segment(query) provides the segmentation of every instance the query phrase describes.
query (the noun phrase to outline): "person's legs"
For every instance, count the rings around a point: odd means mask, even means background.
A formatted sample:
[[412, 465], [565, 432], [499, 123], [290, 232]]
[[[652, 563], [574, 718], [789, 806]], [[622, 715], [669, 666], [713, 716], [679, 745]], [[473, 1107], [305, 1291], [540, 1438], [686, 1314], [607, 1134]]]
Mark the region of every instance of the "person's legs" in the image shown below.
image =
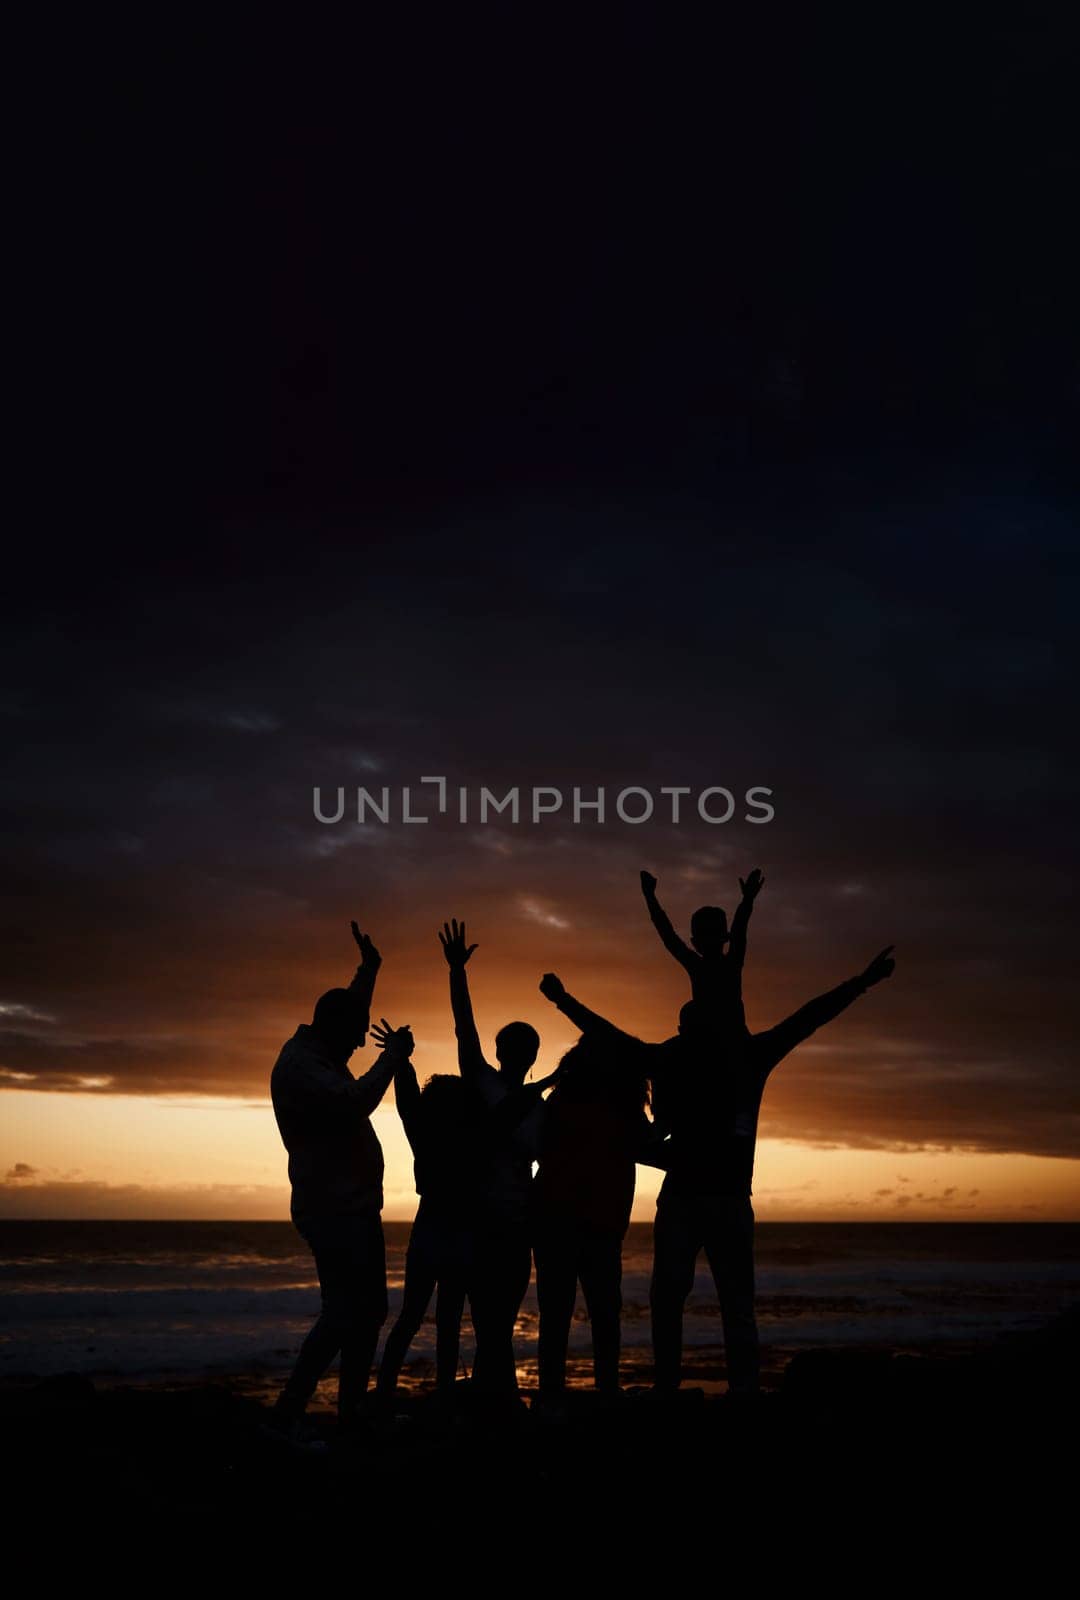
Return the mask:
[[[278, 1413], [297, 1418], [302, 1415], [321, 1378], [330, 1366], [340, 1350], [341, 1329], [323, 1312], [316, 1321], [305, 1338], [290, 1376], [276, 1401], [275, 1409]], [[320, 1283], [324, 1276], [320, 1272]]]
[[596, 1388], [605, 1393], [617, 1393], [619, 1389], [619, 1367], [621, 1324], [622, 1235], [598, 1233], [583, 1241], [579, 1262], [580, 1277], [591, 1324], [594, 1359], [594, 1379]]
[[534, 1249], [539, 1313], [538, 1352], [539, 1387], [541, 1395], [555, 1397], [565, 1390], [568, 1340], [577, 1292], [577, 1268], [574, 1241], [565, 1230], [550, 1226], [538, 1233]]
[[367, 1394], [368, 1384], [376, 1353], [381, 1323], [369, 1323], [349, 1333], [342, 1343], [339, 1376], [338, 1407], [339, 1418], [346, 1418], [354, 1415]]
[[441, 1275], [438, 1282], [436, 1313], [436, 1345], [437, 1387], [440, 1392], [451, 1392], [456, 1384], [460, 1359], [460, 1331], [466, 1296], [466, 1278], [461, 1272], [451, 1269]]
[[291, 1375], [274, 1409], [291, 1417], [300, 1416], [334, 1357], [341, 1351], [338, 1404], [339, 1414], [354, 1406], [364, 1393], [380, 1330], [387, 1313], [384, 1239], [379, 1214], [352, 1218], [329, 1218], [307, 1223], [299, 1230], [314, 1254], [322, 1298], [322, 1312], [304, 1342]]
[[358, 1220], [349, 1229], [350, 1292], [341, 1305], [340, 1315], [345, 1329], [341, 1343], [338, 1403], [339, 1416], [345, 1417], [353, 1414], [366, 1393], [381, 1328], [388, 1314], [384, 1234], [379, 1214]]
[[516, 1396], [518, 1392], [513, 1337], [517, 1315], [528, 1286], [531, 1270], [531, 1251], [528, 1234], [523, 1228], [501, 1228], [489, 1225], [478, 1241], [475, 1269], [469, 1292], [476, 1342], [473, 1382], [477, 1390], [487, 1395]]
[[661, 1190], [654, 1226], [654, 1262], [650, 1288], [655, 1388], [668, 1391], [678, 1389], [681, 1379], [683, 1306], [694, 1285], [696, 1260], [703, 1241], [701, 1220], [693, 1199]]
[[329, 1294], [332, 1306], [335, 1295], [335, 1281], [348, 1272], [342, 1252], [335, 1248], [332, 1224], [321, 1225], [313, 1223], [297, 1230], [312, 1253], [319, 1279], [322, 1307], [320, 1314], [305, 1338], [289, 1378], [277, 1399], [275, 1410], [294, 1418], [302, 1415], [321, 1378], [338, 1354], [341, 1346], [342, 1328], [326, 1304]]
[[460, 1346], [461, 1326], [469, 1284], [473, 1279], [476, 1254], [476, 1220], [471, 1210], [450, 1212], [444, 1219], [437, 1262], [436, 1349], [437, 1388], [445, 1394], [452, 1393], [456, 1385], [460, 1363]]
[[755, 1394], [759, 1388], [759, 1347], [754, 1305], [753, 1209], [749, 1197], [717, 1197], [709, 1201], [705, 1246], [716, 1289], [723, 1324], [729, 1389], [733, 1394]]
[[377, 1393], [388, 1398], [396, 1389], [402, 1365], [411, 1343], [421, 1326], [436, 1285], [436, 1268], [427, 1221], [421, 1208], [413, 1225], [406, 1260], [402, 1308], [386, 1340], [377, 1380]]

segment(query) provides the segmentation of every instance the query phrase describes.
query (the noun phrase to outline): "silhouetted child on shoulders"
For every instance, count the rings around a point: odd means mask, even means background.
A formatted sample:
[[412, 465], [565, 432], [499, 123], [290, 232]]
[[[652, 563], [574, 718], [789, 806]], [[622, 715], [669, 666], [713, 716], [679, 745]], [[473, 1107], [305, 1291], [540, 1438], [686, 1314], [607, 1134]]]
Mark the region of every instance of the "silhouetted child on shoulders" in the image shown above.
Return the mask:
[[643, 870], [640, 875], [642, 889], [651, 919], [666, 949], [680, 962], [690, 977], [693, 999], [708, 1018], [708, 1026], [715, 1034], [742, 1036], [746, 1031], [741, 985], [749, 921], [754, 902], [765, 881], [760, 869], [754, 869], [745, 880], [740, 879], [742, 897], [729, 929], [724, 909], [707, 905], [694, 912], [690, 923], [692, 949], [680, 938], [656, 897], [657, 877]]

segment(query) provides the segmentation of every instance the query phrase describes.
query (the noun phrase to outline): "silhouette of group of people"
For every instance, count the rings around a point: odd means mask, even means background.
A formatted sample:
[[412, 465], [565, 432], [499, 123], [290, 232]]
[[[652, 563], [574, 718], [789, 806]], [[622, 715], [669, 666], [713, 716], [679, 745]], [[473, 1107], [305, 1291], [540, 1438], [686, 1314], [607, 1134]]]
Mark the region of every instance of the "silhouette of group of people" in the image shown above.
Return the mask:
[[[894, 970], [891, 946], [862, 971], [764, 1032], [748, 1033], [742, 1003], [742, 975], [751, 911], [765, 880], [757, 869], [745, 881], [730, 927], [724, 910], [707, 905], [692, 915], [689, 945], [678, 935], [657, 899], [656, 878], [641, 872], [642, 894], [661, 941], [690, 977], [691, 998], [680, 1010], [677, 1033], [661, 1043], [645, 1043], [586, 1007], [550, 972], [540, 982], [541, 993], [580, 1030], [580, 1037], [546, 1078], [525, 1082], [539, 1052], [540, 1036], [528, 1022], [510, 1021], [495, 1034], [495, 1066], [484, 1055], [470, 997], [466, 967], [478, 946], [467, 942], [465, 924], [452, 919], [439, 935], [448, 969], [460, 1075], [437, 1074], [419, 1088], [410, 1029], [369, 1021], [380, 956], [370, 937], [351, 924], [362, 958], [350, 985], [321, 995], [311, 1018], [284, 1044], [270, 1078], [274, 1112], [289, 1158], [293, 1221], [314, 1255], [322, 1307], [275, 1406], [275, 1426], [293, 1437], [319, 1381], [340, 1352], [338, 1415], [347, 1423], [371, 1411], [390, 1410], [407, 1351], [436, 1295], [436, 1389], [450, 1397], [457, 1384], [461, 1320], [468, 1300], [476, 1340], [470, 1394], [482, 1408], [520, 1410], [513, 1332], [535, 1263], [539, 1310], [537, 1407], [558, 1417], [565, 1393], [569, 1334], [579, 1283], [591, 1325], [596, 1390], [606, 1402], [619, 1400], [622, 1245], [629, 1224], [638, 1162], [664, 1171], [656, 1212], [650, 1300], [656, 1395], [673, 1396], [681, 1382], [683, 1310], [704, 1248], [718, 1298], [731, 1393], [752, 1396], [759, 1387], [751, 1191], [759, 1106], [769, 1073], [794, 1048]], [[367, 1393], [381, 1328], [388, 1314], [382, 1207], [383, 1154], [370, 1118], [391, 1083], [412, 1154], [419, 1205], [408, 1242], [402, 1308], [385, 1342], [373, 1402]], [[380, 1051], [373, 1067], [355, 1079], [347, 1065], [370, 1031]]]

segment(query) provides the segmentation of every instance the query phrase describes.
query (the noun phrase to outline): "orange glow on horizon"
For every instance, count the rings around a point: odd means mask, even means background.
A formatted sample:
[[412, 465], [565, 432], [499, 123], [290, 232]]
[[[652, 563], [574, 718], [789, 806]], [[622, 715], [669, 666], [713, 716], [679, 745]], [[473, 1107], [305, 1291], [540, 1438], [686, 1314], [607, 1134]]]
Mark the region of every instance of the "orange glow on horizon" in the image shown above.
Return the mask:
[[[5, 1091], [0, 1160], [6, 1178], [0, 1186], [0, 1217], [288, 1219], [285, 1159], [269, 1105], [241, 1100]], [[755, 1211], [760, 1220], [1037, 1220], [1080, 1221], [1080, 1162], [1053, 1158], [965, 1151], [914, 1151], [827, 1147], [766, 1138], [759, 1141], [754, 1196]], [[392, 1103], [381, 1106], [374, 1120], [386, 1156], [385, 1218], [409, 1221], [416, 1208], [409, 1149]], [[650, 1221], [660, 1174], [640, 1167], [634, 1220]]]

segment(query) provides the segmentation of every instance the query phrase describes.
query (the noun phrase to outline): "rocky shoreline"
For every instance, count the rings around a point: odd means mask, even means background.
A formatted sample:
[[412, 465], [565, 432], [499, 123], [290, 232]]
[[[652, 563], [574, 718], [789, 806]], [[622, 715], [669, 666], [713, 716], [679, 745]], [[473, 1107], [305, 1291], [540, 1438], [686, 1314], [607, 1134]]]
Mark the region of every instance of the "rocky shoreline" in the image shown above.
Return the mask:
[[1071, 1450], [1077, 1416], [1080, 1307], [1034, 1333], [1003, 1338], [978, 1355], [936, 1358], [826, 1350], [802, 1352], [788, 1364], [780, 1387], [750, 1404], [689, 1389], [663, 1405], [647, 1389], [630, 1390], [616, 1408], [601, 1407], [590, 1391], [572, 1391], [564, 1417], [551, 1421], [534, 1408], [499, 1417], [477, 1415], [462, 1384], [461, 1404], [447, 1409], [432, 1396], [404, 1396], [394, 1419], [373, 1419], [342, 1438], [332, 1417], [317, 1412], [310, 1421], [315, 1448], [296, 1449], [268, 1433], [268, 1406], [228, 1384], [100, 1388], [76, 1374], [4, 1388], [0, 1408], [11, 1476], [5, 1499], [18, 1527], [49, 1530], [62, 1503], [64, 1529], [96, 1529], [119, 1514], [145, 1537], [230, 1540], [254, 1524], [305, 1539], [352, 1527], [360, 1509], [385, 1532], [406, 1530], [418, 1516], [424, 1526], [464, 1526], [482, 1510], [499, 1527], [514, 1527], [523, 1515], [541, 1519], [548, 1540], [595, 1539], [613, 1514], [623, 1537], [642, 1524], [712, 1527], [720, 1511], [755, 1526], [796, 1509], [801, 1518], [845, 1507], [922, 1507], [920, 1518], [968, 1505], [972, 1519], [1047, 1506], [1069, 1491], [1059, 1452]]

